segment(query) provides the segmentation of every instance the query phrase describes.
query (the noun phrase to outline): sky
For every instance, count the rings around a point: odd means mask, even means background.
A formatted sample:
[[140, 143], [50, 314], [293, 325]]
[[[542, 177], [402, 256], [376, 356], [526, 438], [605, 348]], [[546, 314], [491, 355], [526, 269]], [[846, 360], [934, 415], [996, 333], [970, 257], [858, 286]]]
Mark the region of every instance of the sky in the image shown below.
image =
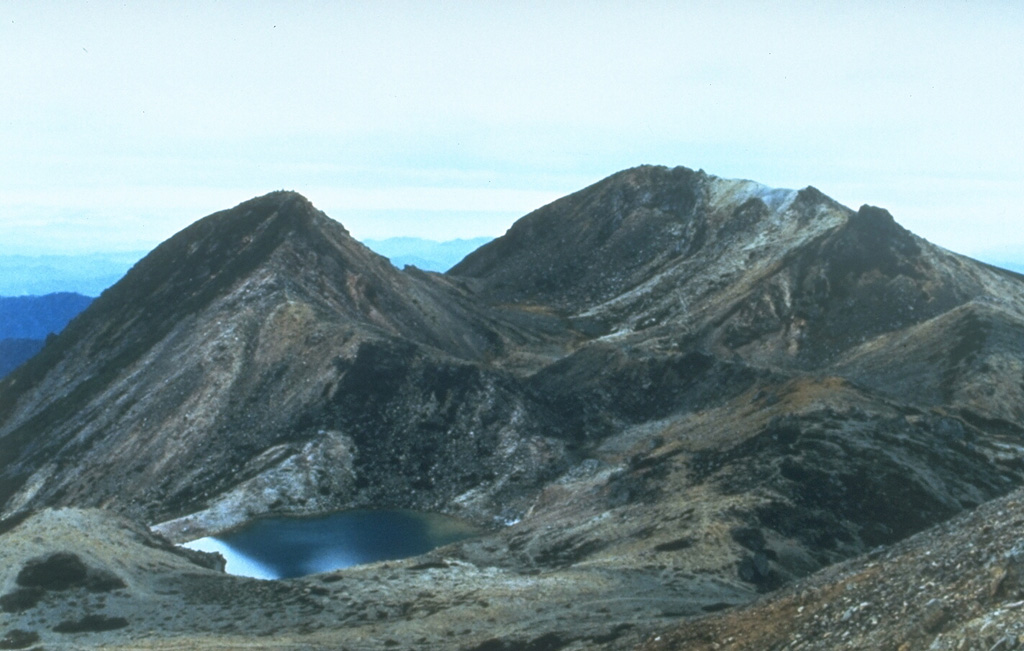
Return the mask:
[[642, 164], [682, 165], [727, 178], [749, 178], [777, 188], [813, 186], [854, 209], [865, 203], [886, 207], [902, 225], [938, 244], [989, 261], [1024, 261], [1024, 3], [1015, 1], [703, 2], [491, 2], [261, 2], [257, 1], [149, 2], [5, 0], [0, 9], [0, 255], [147, 250], [202, 216], [276, 189], [297, 189], [359, 239], [411, 236], [438, 240], [501, 235], [517, 217], [622, 169]]

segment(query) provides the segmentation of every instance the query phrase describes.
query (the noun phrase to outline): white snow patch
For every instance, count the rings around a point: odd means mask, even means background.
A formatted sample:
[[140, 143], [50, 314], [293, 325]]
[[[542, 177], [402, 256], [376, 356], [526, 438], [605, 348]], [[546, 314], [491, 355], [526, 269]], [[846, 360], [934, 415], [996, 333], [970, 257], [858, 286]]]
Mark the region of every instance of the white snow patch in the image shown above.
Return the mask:
[[714, 189], [711, 200], [714, 205], [728, 204], [739, 205], [752, 198], [760, 199], [771, 210], [777, 213], [786, 210], [798, 194], [798, 190], [776, 188], [772, 188], [750, 180], [729, 180], [721, 179]]

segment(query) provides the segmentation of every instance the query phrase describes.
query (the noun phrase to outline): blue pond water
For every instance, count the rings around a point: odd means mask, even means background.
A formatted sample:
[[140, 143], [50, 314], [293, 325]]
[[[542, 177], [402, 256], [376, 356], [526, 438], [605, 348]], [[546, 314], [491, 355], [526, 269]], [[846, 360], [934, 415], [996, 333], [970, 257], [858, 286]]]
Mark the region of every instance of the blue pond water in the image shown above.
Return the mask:
[[187, 548], [220, 552], [227, 560], [226, 571], [231, 574], [266, 579], [288, 578], [329, 571], [363, 563], [404, 558], [424, 553], [436, 547], [477, 535], [481, 531], [464, 521], [436, 514], [397, 510], [361, 510], [341, 512], [325, 516], [296, 518], [263, 518], [227, 533], [186, 543]]

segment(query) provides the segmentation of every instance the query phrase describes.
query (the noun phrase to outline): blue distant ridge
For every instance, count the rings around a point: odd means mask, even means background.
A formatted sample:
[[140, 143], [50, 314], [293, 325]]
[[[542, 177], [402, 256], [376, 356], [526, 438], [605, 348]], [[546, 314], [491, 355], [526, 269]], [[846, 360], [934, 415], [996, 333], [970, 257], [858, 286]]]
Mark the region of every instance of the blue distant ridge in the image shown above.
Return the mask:
[[92, 303], [92, 298], [81, 294], [65, 292], [36, 296], [0, 296], [0, 339], [24, 339], [45, 340], [48, 335], [61, 332], [72, 319]]

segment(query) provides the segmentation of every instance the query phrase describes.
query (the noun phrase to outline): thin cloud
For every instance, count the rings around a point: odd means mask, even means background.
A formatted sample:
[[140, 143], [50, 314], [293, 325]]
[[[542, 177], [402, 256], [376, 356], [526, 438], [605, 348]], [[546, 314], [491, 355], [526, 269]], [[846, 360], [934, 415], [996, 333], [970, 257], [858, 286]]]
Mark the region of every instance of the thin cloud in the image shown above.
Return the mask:
[[[1024, 246], [1024, 230], [1013, 224], [1024, 178], [1024, 39], [1024, 7], [1007, 3], [775, 3], [769, 8], [756, 3], [463, 3], [435, 6], [403, 2], [310, 4], [229, 2], [176, 5], [59, 4], [11, 2], [0, 30], [0, 116], [0, 214], [30, 218], [33, 211], [104, 217], [120, 228], [82, 227], [96, 234], [133, 228], [139, 242], [170, 233], [197, 217], [274, 188], [297, 188], [330, 213], [379, 236], [392, 224], [396, 236], [434, 216], [447, 236], [494, 234], [499, 219], [509, 219], [622, 168], [644, 163], [679, 164], [783, 187], [817, 186], [843, 202], [883, 204], [915, 231], [952, 248], [985, 238]], [[941, 179], [996, 179], [991, 187]]]

